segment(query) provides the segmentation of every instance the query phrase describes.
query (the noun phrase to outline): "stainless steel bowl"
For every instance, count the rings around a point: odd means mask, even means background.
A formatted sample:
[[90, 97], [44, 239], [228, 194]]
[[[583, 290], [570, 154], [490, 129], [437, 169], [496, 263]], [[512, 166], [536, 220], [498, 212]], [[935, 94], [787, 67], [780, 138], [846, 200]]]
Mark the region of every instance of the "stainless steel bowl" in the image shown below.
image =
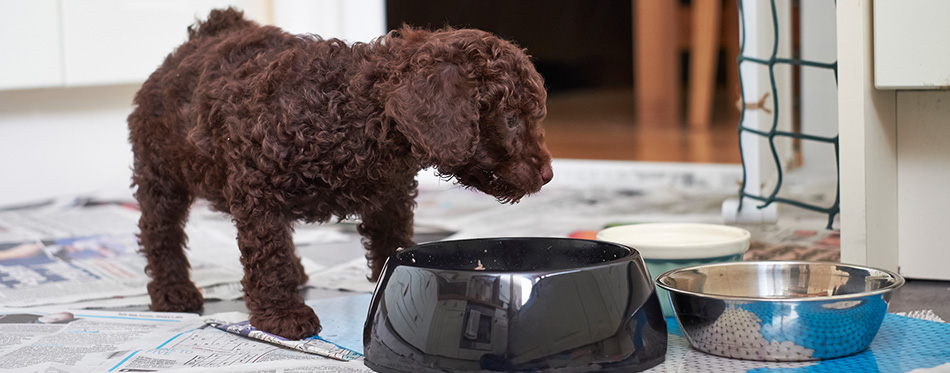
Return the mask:
[[672, 305], [682, 330], [692, 346], [700, 351], [725, 357], [765, 361], [802, 361], [835, 358], [851, 355], [867, 349], [882, 324], [892, 292], [904, 284], [904, 279], [898, 274], [881, 269], [829, 262], [765, 261], [701, 265], [673, 270], [660, 275], [655, 282], [670, 292]]
[[497, 238], [434, 242], [399, 251], [388, 259], [374, 294], [364, 330], [364, 352], [367, 366], [381, 372], [512, 371], [628, 372], [646, 369], [663, 362], [666, 351], [667, 331], [652, 281], [638, 252], [622, 245], [596, 241], [559, 238]]

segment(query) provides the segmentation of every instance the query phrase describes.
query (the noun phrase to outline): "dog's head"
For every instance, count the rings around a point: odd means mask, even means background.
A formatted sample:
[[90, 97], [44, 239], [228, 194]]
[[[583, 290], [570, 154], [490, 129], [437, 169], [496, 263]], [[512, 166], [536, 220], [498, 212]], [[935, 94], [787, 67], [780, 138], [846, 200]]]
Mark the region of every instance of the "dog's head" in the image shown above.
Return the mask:
[[513, 44], [486, 32], [470, 29], [430, 31], [403, 28], [397, 35], [390, 34], [387, 43], [394, 46], [397, 63], [392, 77], [385, 83], [384, 96], [385, 113], [409, 142], [413, 154], [420, 159], [423, 166], [434, 166], [441, 175], [453, 176], [464, 185], [476, 188], [504, 202], [513, 202], [528, 194], [536, 192], [553, 177], [550, 154], [545, 147], [541, 123], [546, 114], [546, 93], [542, 79], [524, 51]]

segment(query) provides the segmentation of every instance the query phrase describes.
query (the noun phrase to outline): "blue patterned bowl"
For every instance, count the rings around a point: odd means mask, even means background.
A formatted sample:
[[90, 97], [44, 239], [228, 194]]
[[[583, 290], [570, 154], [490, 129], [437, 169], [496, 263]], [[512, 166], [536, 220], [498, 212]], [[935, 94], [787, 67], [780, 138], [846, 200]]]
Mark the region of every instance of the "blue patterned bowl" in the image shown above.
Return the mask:
[[670, 292], [672, 305], [680, 326], [692, 346], [700, 351], [724, 357], [764, 361], [803, 361], [827, 359], [847, 356], [861, 352], [869, 347], [883, 321], [892, 292], [904, 284], [904, 279], [898, 274], [880, 269], [828, 262], [763, 261], [699, 265], [670, 271], [659, 276], [655, 283]]

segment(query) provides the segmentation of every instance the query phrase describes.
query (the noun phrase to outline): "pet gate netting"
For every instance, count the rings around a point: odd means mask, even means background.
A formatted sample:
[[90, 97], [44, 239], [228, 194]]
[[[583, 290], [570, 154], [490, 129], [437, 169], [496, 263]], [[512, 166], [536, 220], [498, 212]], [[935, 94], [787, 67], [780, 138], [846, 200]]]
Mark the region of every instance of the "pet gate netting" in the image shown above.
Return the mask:
[[[779, 112], [788, 108], [779, 107], [780, 95], [775, 77], [775, 66], [782, 65], [805, 66], [832, 70], [837, 86], [837, 61], [823, 62], [802, 59], [778, 57], [779, 37], [779, 21], [774, 0], [770, 0], [773, 37], [771, 54], [766, 57], [746, 55], [746, 23], [744, 19], [744, 11], [743, 0], [738, 0], [738, 6], [740, 25], [740, 54], [737, 60], [739, 70], [745, 64], [757, 64], [767, 68], [771, 87], [769, 95], [762, 98], [771, 97], [772, 110], [771, 115], [771, 124], [767, 130], [758, 129], [747, 126], [746, 121], [748, 107], [743, 107], [740, 111], [738, 130], [740, 138], [746, 133], [766, 138], [777, 173], [777, 180], [771, 192], [764, 191], [760, 194], [751, 193], [747, 191], [748, 168], [746, 156], [740, 140], [740, 150], [743, 168], [743, 178], [739, 194], [739, 210], [742, 209], [743, 202], [746, 198], [761, 202], [758, 208], [764, 208], [775, 202], [786, 204], [828, 215], [827, 229], [831, 229], [836, 215], [840, 212], [840, 171], [838, 171], [839, 159], [839, 146], [838, 135], [830, 136], [821, 136], [798, 132], [778, 130]], [[776, 143], [776, 139], [783, 137], [825, 143], [834, 147], [836, 177], [835, 198], [832, 206], [820, 206], [815, 204], [778, 196], [783, 184], [783, 169]], [[742, 87], [741, 102], [746, 103], [745, 91], [741, 74], [739, 74], [739, 80]]]

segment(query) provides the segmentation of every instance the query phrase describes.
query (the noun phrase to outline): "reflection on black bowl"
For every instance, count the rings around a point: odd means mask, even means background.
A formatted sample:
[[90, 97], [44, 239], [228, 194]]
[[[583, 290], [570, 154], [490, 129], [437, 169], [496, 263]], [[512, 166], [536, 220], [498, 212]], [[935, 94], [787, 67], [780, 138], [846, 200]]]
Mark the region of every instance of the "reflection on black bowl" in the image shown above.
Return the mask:
[[364, 349], [367, 367], [383, 372], [508, 371], [632, 372], [649, 368], [663, 362], [666, 350], [666, 326], [650, 276], [637, 252], [620, 244], [561, 238], [497, 238], [434, 242], [399, 251], [389, 258], [373, 297], [364, 331]]

